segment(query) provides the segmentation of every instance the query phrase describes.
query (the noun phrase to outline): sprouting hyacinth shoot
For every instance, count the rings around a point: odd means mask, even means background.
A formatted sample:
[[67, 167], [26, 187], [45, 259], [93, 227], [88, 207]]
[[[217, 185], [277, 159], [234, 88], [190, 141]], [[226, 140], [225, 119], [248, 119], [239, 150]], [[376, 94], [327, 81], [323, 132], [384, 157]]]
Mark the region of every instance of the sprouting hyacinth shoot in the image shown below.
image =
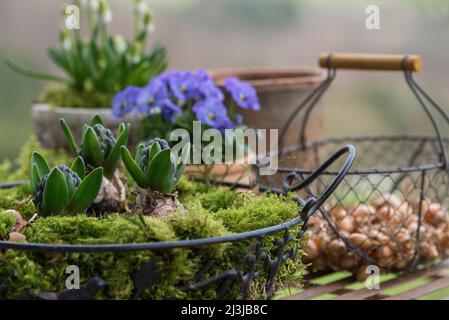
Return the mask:
[[112, 178], [120, 160], [120, 147], [126, 145], [129, 137], [130, 125], [128, 124], [121, 123], [118, 129], [117, 137], [115, 137], [111, 130], [105, 127], [101, 118], [97, 115], [92, 118], [89, 124], [86, 124], [83, 129], [81, 140], [81, 146], [78, 147], [73, 136], [72, 132], [66, 123], [64, 119], [60, 120], [62, 128], [64, 132], [71, 150], [76, 155], [80, 155], [86, 164], [91, 168], [103, 167], [105, 177], [109, 179]]
[[103, 175], [103, 168], [96, 168], [85, 177], [85, 166], [81, 157], [76, 158], [70, 168], [63, 165], [57, 166], [50, 170], [46, 160], [39, 153], [33, 152], [31, 159], [31, 179], [32, 199], [39, 214], [43, 216], [82, 213], [92, 204], [98, 194], [102, 183]]
[[[37, 185], [37, 189], [35, 194], [33, 195], [32, 200], [36, 207], [39, 213], [43, 213], [44, 212], [42, 204], [42, 200], [44, 191], [49, 175], [47, 173]], [[64, 165], [60, 165], [56, 167], [63, 173], [68, 185], [72, 185], [75, 189], [79, 187], [81, 180], [79, 176], [69, 168]]]
[[162, 139], [153, 139], [144, 144], [140, 144], [137, 150], [135, 158], [133, 159], [128, 149], [124, 146], [122, 148], [122, 158], [126, 168], [135, 181], [141, 188], [153, 190], [163, 194], [172, 192], [183, 172], [185, 164], [190, 154], [190, 144], [187, 144], [183, 149], [180, 159], [176, 163], [171, 149], [166, 141]]

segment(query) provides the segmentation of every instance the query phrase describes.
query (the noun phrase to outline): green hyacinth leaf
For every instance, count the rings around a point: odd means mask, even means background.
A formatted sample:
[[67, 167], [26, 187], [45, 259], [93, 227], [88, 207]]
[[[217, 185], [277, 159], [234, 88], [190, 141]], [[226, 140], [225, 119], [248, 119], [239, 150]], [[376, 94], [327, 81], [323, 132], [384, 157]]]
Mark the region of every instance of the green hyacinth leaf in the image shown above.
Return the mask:
[[82, 132], [82, 137], [81, 141], [84, 141], [85, 136], [88, 128], [93, 128], [87, 124], [84, 124]]
[[141, 143], [137, 148], [135, 159], [135, 162], [139, 164], [140, 163], [142, 158], [143, 150], [145, 147], [145, 145]]
[[142, 170], [134, 160], [131, 155], [128, 149], [124, 146], [122, 146], [121, 149], [121, 153], [123, 162], [129, 173], [140, 187], [144, 188], [148, 187], [148, 185], [146, 177]]
[[43, 195], [42, 205], [44, 213], [48, 215], [59, 214], [63, 212], [67, 204], [68, 200], [68, 192], [66, 180], [64, 175], [59, 168], [54, 168], [48, 176], [47, 181], [44, 188]]
[[36, 193], [37, 189], [37, 185], [41, 179], [41, 177], [40, 177], [37, 165], [34, 162], [32, 165], [30, 177], [31, 187], [32, 193], [33, 195]]
[[150, 163], [147, 178], [153, 191], [157, 191], [161, 193], [169, 193], [173, 191], [174, 185], [174, 179], [173, 164], [171, 156], [171, 149], [164, 149], [159, 152], [155, 155], [153, 159]]
[[76, 190], [77, 189], [73, 179], [70, 175], [67, 175], [65, 176], [67, 188], [67, 203], [71, 200]]
[[124, 130], [128, 130], [129, 131], [131, 127], [130, 124], [127, 124], [121, 123], [119, 126], [117, 134], [120, 135]]
[[64, 119], [62, 118], [61, 117], [60, 122], [61, 126], [65, 135], [67, 139], [68, 144], [71, 151], [74, 155], [77, 155], [78, 153], [78, 147], [73, 136], [73, 134], [71, 130]]
[[121, 147], [127, 144], [129, 136], [129, 127], [125, 126], [124, 130], [120, 133], [117, 139], [115, 144], [109, 154], [103, 165], [104, 169], [104, 173], [105, 177], [110, 178], [113, 176], [121, 157]]
[[48, 164], [44, 157], [39, 153], [37, 152], [33, 152], [31, 158], [31, 165], [36, 164], [39, 174], [40, 178], [44, 177], [46, 175], [50, 172], [50, 169]]
[[97, 124], [99, 124], [104, 125], [103, 121], [99, 115], [94, 115], [90, 122], [89, 123], [90, 126], [92, 127], [96, 125]]
[[[151, 162], [154, 158], [156, 154], [158, 154], [161, 150], [161, 148], [159, 144], [157, 143], [153, 143], [151, 146], [149, 153], [149, 157], [148, 162], [151, 163]], [[148, 180], [149, 175], [150, 165], [148, 165], [144, 173]]]
[[161, 151], [161, 147], [160, 147], [159, 143], [153, 143], [151, 147], [149, 161], [151, 161], [157, 153]]
[[83, 155], [85, 162], [94, 166], [94, 167], [98, 167], [102, 165], [104, 159], [104, 155], [101, 149], [97, 134], [95, 132], [92, 127], [88, 127], [86, 130], [83, 141], [82, 148]]
[[175, 183], [179, 180], [183, 173], [186, 164], [189, 159], [190, 155], [190, 143], [187, 143], [182, 149], [181, 156], [178, 160], [174, 178], [175, 178]]
[[73, 214], [82, 213], [86, 211], [89, 206], [93, 203], [99, 192], [101, 187], [103, 176], [103, 168], [100, 167], [95, 169], [86, 176], [76, 190], [69, 204], [66, 209], [66, 214]]
[[77, 174], [81, 179], [84, 179], [85, 175], [85, 164], [81, 156], [79, 156], [72, 162], [71, 166], [71, 170]]

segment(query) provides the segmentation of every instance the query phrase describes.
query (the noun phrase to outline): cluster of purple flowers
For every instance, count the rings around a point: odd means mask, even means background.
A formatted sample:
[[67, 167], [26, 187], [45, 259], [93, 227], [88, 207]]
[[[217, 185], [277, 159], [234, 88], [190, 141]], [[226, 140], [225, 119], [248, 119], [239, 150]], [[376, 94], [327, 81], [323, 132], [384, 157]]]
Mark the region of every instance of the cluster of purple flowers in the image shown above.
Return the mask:
[[[173, 122], [177, 116], [190, 109], [198, 120], [214, 128], [221, 129], [232, 128], [236, 125], [241, 123], [241, 117], [228, 114], [228, 109], [224, 106], [225, 95], [205, 70], [198, 70], [194, 72], [186, 71], [169, 71], [151, 79], [147, 86], [141, 87], [130, 86], [115, 95], [112, 104], [112, 113], [115, 118], [120, 118], [130, 113], [147, 115], [160, 114], [164, 120]], [[225, 88], [229, 93], [236, 105], [244, 109], [259, 110], [260, 106], [255, 88], [249, 84], [233, 77], [225, 78], [224, 84]]]

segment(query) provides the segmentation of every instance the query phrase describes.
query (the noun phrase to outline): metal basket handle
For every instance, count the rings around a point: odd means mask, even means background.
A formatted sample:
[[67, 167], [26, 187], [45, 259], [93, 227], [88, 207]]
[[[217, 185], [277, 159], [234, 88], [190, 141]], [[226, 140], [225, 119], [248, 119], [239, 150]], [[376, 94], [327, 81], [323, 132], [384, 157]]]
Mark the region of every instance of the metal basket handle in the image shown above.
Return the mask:
[[306, 138], [306, 132], [309, 117], [315, 106], [335, 78], [337, 69], [380, 70], [400, 71], [404, 72], [406, 82], [428, 117], [434, 130], [438, 145], [439, 160], [444, 168], [448, 167], [448, 159], [440, 129], [431, 111], [435, 111], [440, 114], [449, 126], [449, 116], [442, 107], [437, 104], [415, 81], [412, 76], [412, 73], [418, 71], [422, 68], [422, 61], [419, 55], [389, 55], [371, 54], [325, 53], [320, 55], [319, 62], [320, 66], [328, 69], [328, 76], [310, 95], [306, 97], [294, 111], [287, 121], [282, 129], [280, 136], [280, 150], [284, 150], [283, 145], [284, 138], [295, 117], [301, 110], [305, 109], [305, 113], [302, 122], [299, 140], [299, 144], [304, 147], [307, 143]]
[[296, 184], [291, 184], [291, 181], [298, 180], [299, 176], [298, 171], [293, 171], [286, 176], [283, 183], [283, 187], [284, 193], [301, 190], [307, 187], [340, 158], [344, 155], [347, 154], [346, 160], [339, 170], [337, 171], [334, 179], [317, 198], [313, 197], [307, 201], [306, 205], [302, 211], [307, 212], [307, 216], [311, 215], [326, 201], [339, 185], [350, 169], [354, 162], [356, 155], [356, 148], [352, 145], [348, 145], [341, 148], [330, 157], [319, 167], [308, 175], [308, 177]]

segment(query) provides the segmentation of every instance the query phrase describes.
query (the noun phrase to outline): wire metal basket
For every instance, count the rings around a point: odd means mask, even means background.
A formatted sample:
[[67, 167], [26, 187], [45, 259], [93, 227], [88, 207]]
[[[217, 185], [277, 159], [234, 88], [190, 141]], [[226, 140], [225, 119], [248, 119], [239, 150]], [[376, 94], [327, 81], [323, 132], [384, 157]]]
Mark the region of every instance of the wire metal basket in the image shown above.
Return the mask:
[[[328, 68], [328, 77], [294, 112], [305, 112], [298, 146], [284, 150], [282, 160], [284, 166], [302, 168], [294, 173], [283, 170], [283, 176], [263, 177], [263, 185], [282, 186], [284, 178], [301, 181], [306, 170], [312, 170], [320, 160], [326, 157], [335, 145], [350, 143], [357, 147], [358, 157], [353, 167], [344, 178], [339, 189], [309, 222], [310, 239], [307, 248], [308, 256], [306, 260], [312, 263], [312, 269], [352, 270], [360, 278], [367, 277], [366, 267], [371, 264], [390, 271], [409, 271], [419, 266], [449, 256], [449, 218], [447, 214], [449, 203], [449, 175], [446, 149], [449, 145], [449, 139], [443, 136], [434, 114], [441, 116], [449, 124], [449, 116], [413, 79], [412, 72], [420, 68], [420, 58], [416, 56], [397, 56], [326, 54], [320, 58], [321, 66]], [[404, 72], [406, 82], [431, 122], [435, 134], [431, 136], [415, 135], [385, 136], [365, 136], [341, 138], [310, 142], [306, 141], [305, 134], [309, 116], [317, 102], [334, 80], [337, 68], [392, 70], [400, 70]], [[317, 194], [337, 172], [327, 171], [319, 176], [317, 181], [301, 191], [302, 196]], [[288, 121], [280, 136], [287, 134], [292, 121]]]
[[[262, 229], [225, 236], [197, 239], [162, 242], [119, 244], [100, 244], [84, 245], [76, 244], [20, 243], [4, 241], [0, 241], [0, 252], [6, 250], [18, 250], [30, 252], [30, 254], [49, 254], [54, 253], [63, 254], [80, 253], [95, 254], [106, 253], [119, 254], [137, 252], [153, 252], [152, 258], [138, 266], [133, 278], [133, 293], [132, 298], [141, 298], [146, 289], [159, 286], [166, 271], [162, 268], [163, 264], [161, 260], [165, 253], [188, 249], [225, 244], [232, 246], [239, 246], [239, 252], [245, 252], [240, 256], [233, 258], [231, 268], [224, 270], [217, 269], [215, 260], [207, 260], [199, 270], [194, 270], [194, 275], [190, 281], [177, 284], [183, 292], [203, 292], [211, 289], [216, 299], [236, 298], [235, 291], [243, 299], [250, 297], [250, 290], [253, 283], [258, 279], [263, 279], [264, 286], [263, 290], [268, 299], [272, 298], [276, 288], [276, 281], [279, 271], [284, 264], [299, 257], [299, 242], [293, 240], [301, 240], [307, 227], [306, 222], [336, 189], [353, 163], [355, 156], [355, 150], [353, 146], [346, 146], [338, 150], [301, 185], [288, 187], [283, 190], [261, 186], [258, 190], [282, 194], [291, 191], [298, 191], [312, 183], [335, 162], [342, 160], [343, 164], [329, 184], [318, 197], [309, 197], [305, 200], [299, 196], [292, 199], [300, 204], [301, 209], [297, 218], [277, 225]], [[77, 290], [64, 290], [60, 292], [44, 292], [35, 288], [30, 288], [30, 294], [26, 298], [51, 299], [90, 299], [107, 288], [108, 284], [105, 280], [98, 277], [94, 277], [86, 282]], [[10, 279], [0, 279], [0, 298], [4, 297], [4, 293], [10, 284]], [[221, 182], [222, 185], [240, 188], [252, 188], [252, 185]], [[23, 183], [0, 183], [0, 187], [13, 187]], [[51, 268], [51, 265], [45, 265], [44, 268]]]

